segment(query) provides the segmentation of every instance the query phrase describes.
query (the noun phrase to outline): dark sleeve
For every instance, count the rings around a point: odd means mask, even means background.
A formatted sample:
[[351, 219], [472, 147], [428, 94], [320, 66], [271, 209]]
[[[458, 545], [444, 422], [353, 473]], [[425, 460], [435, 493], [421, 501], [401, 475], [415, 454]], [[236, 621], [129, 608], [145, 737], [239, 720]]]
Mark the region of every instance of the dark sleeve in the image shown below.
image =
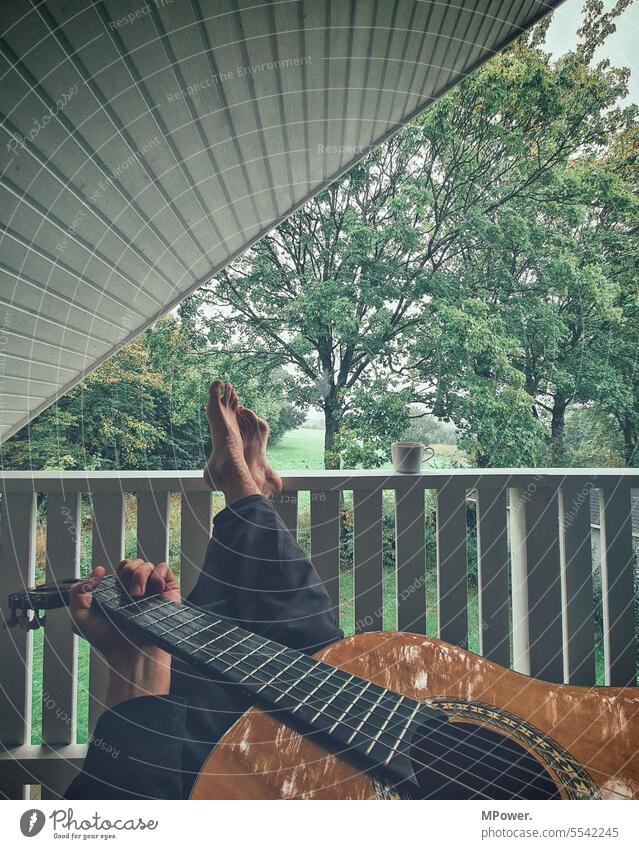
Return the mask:
[[215, 518], [213, 535], [208, 548], [202, 574], [188, 601], [238, 621], [249, 630], [293, 648], [312, 653], [342, 637], [328, 594], [312, 563], [283, 523], [273, 506], [266, 498], [256, 495], [244, 498], [221, 511]]
[[181, 799], [183, 791], [181, 766], [182, 744], [185, 734], [185, 721], [186, 707], [184, 699], [173, 696], [149, 696], [128, 700], [105, 712], [99, 719], [89, 744], [88, 751], [81, 773], [71, 783], [65, 795], [66, 799], [125, 799], [140, 798], [163, 799]]

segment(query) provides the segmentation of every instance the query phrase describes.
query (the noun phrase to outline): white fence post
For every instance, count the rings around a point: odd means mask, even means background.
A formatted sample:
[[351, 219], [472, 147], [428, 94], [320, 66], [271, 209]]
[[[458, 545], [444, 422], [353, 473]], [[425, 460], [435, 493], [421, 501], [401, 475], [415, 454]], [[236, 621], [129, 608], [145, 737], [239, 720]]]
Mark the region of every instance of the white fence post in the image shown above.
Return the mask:
[[0, 520], [0, 584], [2, 619], [0, 630], [1, 683], [0, 690], [0, 741], [6, 746], [30, 743], [32, 695], [32, 632], [19, 627], [8, 629], [4, 627], [7, 616], [7, 598], [10, 593], [23, 590], [32, 585], [35, 579], [35, 523], [36, 497], [34, 492], [21, 493], [13, 492], [5, 488], [2, 494], [2, 506]]
[[383, 603], [382, 580], [383, 551], [382, 524], [382, 490], [378, 488], [373, 490], [354, 490], [353, 495], [353, 573], [355, 628], [356, 633], [383, 630]]
[[[75, 742], [76, 733], [77, 655], [77, 639], [72, 630], [69, 609], [65, 607], [48, 613], [44, 636], [42, 736], [46, 744], [69, 744]], [[67, 494], [61, 493], [50, 493], [47, 498], [47, 539], [46, 543], [47, 581], [55, 582], [80, 576], [81, 503], [80, 494], [76, 492]]]

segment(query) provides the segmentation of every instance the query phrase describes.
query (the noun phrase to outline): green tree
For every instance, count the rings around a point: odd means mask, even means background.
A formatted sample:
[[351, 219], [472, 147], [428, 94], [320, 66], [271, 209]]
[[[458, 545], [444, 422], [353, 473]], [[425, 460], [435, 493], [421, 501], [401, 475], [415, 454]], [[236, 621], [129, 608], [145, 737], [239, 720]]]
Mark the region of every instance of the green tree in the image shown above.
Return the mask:
[[[463, 309], [468, 298], [458, 277], [466, 256], [500, 235], [496, 217], [517, 202], [533, 206], [557, 170], [578, 153], [599, 148], [622, 119], [615, 103], [625, 92], [627, 73], [601, 66], [594, 69], [573, 53], [553, 64], [540, 48], [521, 42], [483, 67], [260, 242], [200, 292], [200, 317], [216, 350], [244, 357], [259, 365], [284, 365], [294, 377], [296, 404], [321, 409], [325, 419], [325, 465], [336, 468], [350, 432], [347, 416], [356, 394], [383, 383], [386, 392], [378, 394], [378, 416], [383, 415], [389, 394], [402, 393], [407, 400], [432, 400], [431, 384], [446, 378], [436, 367], [441, 360], [432, 331], [433, 323], [448, 312]], [[532, 405], [521, 388], [507, 383], [497, 407], [473, 400], [475, 413], [467, 406], [461, 415], [494, 416], [515, 404], [518, 431], [534, 425], [524, 407]], [[365, 442], [375, 415], [359, 421], [358, 439]], [[453, 355], [447, 366], [453, 374], [459, 366]], [[520, 437], [516, 432], [509, 441], [519, 449]], [[375, 396], [368, 392], [367, 406], [375, 405]], [[399, 429], [401, 415], [387, 432]], [[415, 359], [413, 370], [407, 364], [409, 355]], [[511, 372], [508, 379], [522, 380]]]
[[598, 250], [606, 259], [608, 277], [615, 281], [618, 293], [616, 304], [619, 311], [619, 319], [614, 333], [599, 339], [599, 360], [606, 363], [607, 369], [600, 371], [596, 402], [616, 423], [623, 446], [624, 463], [629, 466], [639, 466], [639, 186], [639, 129], [635, 120], [616, 138], [600, 168], [603, 198], [600, 204], [602, 223], [598, 236]]
[[[621, 108], [616, 104], [626, 93], [627, 71], [611, 69], [605, 62], [591, 68], [587, 63], [612, 23], [596, 24], [596, 9], [588, 8], [583, 44], [554, 64], [538, 49], [543, 31], [495, 61], [460, 86], [457, 108], [464, 110], [464, 89], [488, 86], [490, 91], [498, 90], [497, 80], [515, 79], [511, 94], [541, 119], [526, 139], [519, 134], [527, 119], [514, 104], [494, 109], [493, 120], [522, 179], [531, 169], [524, 152], [555, 148], [552, 164], [540, 175], [533, 165], [533, 178], [499, 204], [474, 205], [456, 236], [457, 253], [440, 270], [440, 278], [434, 286], [422, 334], [416, 336], [411, 365], [425, 381], [422, 396], [437, 415], [451, 419], [459, 428], [462, 444], [479, 465], [564, 464], [564, 434], [567, 409], [573, 403], [587, 403], [601, 396], [603, 386], [619, 380], [619, 368], [601, 342], [619, 335], [624, 319], [620, 301], [620, 282], [612, 267], [628, 254], [617, 233], [629, 211], [620, 198], [628, 198], [628, 185], [611, 195], [609, 152], [630, 126], [636, 132], [636, 107]], [[637, 339], [637, 322], [626, 321], [627, 338], [618, 359], [631, 369], [630, 352]], [[628, 420], [636, 394], [628, 390], [619, 402]], [[445, 121], [456, 106], [453, 92], [442, 106]], [[565, 133], [575, 117], [579, 125], [577, 136]], [[444, 180], [449, 170], [445, 161], [439, 166]], [[474, 144], [472, 130], [462, 145]], [[488, 145], [492, 131], [485, 131]]]
[[162, 320], [134, 340], [0, 447], [3, 468], [26, 469], [201, 469], [212, 449], [204, 408], [209, 384], [214, 377], [233, 380], [239, 385], [244, 403], [254, 408], [271, 422], [275, 439], [300, 423], [302, 416], [286, 399], [287, 376], [282, 371], [266, 374], [263, 380], [242, 370], [242, 364], [214, 354], [205, 339], [197, 336], [187, 320], [170, 317]]
[[1, 446], [3, 468], [28, 469], [109, 469], [146, 468], [150, 459], [166, 440], [166, 430], [155, 412], [169, 403], [159, 373], [151, 369], [143, 337], [137, 339], [93, 372], [83, 381]]

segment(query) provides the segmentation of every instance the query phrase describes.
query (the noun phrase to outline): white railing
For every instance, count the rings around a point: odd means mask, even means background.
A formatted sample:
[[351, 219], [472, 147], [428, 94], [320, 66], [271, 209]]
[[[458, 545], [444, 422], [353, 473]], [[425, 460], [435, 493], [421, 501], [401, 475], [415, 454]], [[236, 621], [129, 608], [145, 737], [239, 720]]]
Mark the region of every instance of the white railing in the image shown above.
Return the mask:
[[[310, 554], [338, 614], [340, 609], [340, 493], [352, 504], [353, 544], [352, 576], [355, 631], [380, 630], [383, 622], [383, 518], [385, 491], [394, 491], [395, 509], [396, 620], [398, 629], [426, 633], [427, 613], [425, 531], [425, 492], [436, 508], [436, 591], [437, 637], [465, 647], [469, 645], [468, 537], [467, 504], [475, 504], [477, 544], [478, 651], [487, 658], [521, 672], [553, 681], [587, 685], [595, 682], [595, 645], [590, 500], [593, 489], [598, 493], [600, 509], [600, 560], [603, 612], [603, 660], [606, 685], [636, 683], [635, 597], [633, 568], [632, 487], [639, 488], [639, 469], [503, 470], [436, 470], [408, 476], [379, 471], [321, 471], [284, 473], [284, 492], [274, 503], [291, 532], [297, 533], [300, 493], [309, 493]], [[185, 593], [195, 584], [209, 537], [211, 524], [211, 496], [197, 472], [9, 472], [2, 475], [0, 535], [0, 603], [5, 618], [7, 593], [35, 583], [37, 496], [46, 493], [46, 579], [61, 579], [80, 575], [81, 498], [89, 496], [92, 514], [91, 561], [113, 567], [125, 554], [125, 506], [135, 497], [138, 554], [156, 563], [169, 557], [169, 497], [180, 499], [179, 565]], [[61, 793], [85, 756], [86, 746], [77, 745], [77, 639], [71, 632], [66, 611], [51, 613], [44, 637], [42, 745], [31, 744], [32, 644], [34, 632], [0, 629], [0, 792], [9, 797], [20, 798], [26, 785], [42, 784], [44, 797]], [[88, 722], [91, 729], [101, 711], [107, 670], [93, 653], [90, 662]]]

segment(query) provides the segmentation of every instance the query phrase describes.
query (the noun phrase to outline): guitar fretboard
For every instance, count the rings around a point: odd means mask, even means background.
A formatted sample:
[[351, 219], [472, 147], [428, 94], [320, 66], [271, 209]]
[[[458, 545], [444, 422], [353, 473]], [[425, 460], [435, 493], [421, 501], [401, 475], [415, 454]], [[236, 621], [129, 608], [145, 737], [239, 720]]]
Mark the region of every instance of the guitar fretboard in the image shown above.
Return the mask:
[[308, 732], [329, 736], [339, 754], [353, 754], [365, 759], [370, 766], [382, 767], [405, 778], [405, 771], [399, 764], [409, 742], [412, 730], [438, 714], [425, 705], [244, 629], [231, 621], [189, 605], [176, 603], [152, 596], [133, 601], [123, 593], [116, 577], [104, 578], [93, 594], [105, 617], [144, 634], [146, 638], [213, 677], [241, 686], [272, 712], [279, 712], [305, 726]]

